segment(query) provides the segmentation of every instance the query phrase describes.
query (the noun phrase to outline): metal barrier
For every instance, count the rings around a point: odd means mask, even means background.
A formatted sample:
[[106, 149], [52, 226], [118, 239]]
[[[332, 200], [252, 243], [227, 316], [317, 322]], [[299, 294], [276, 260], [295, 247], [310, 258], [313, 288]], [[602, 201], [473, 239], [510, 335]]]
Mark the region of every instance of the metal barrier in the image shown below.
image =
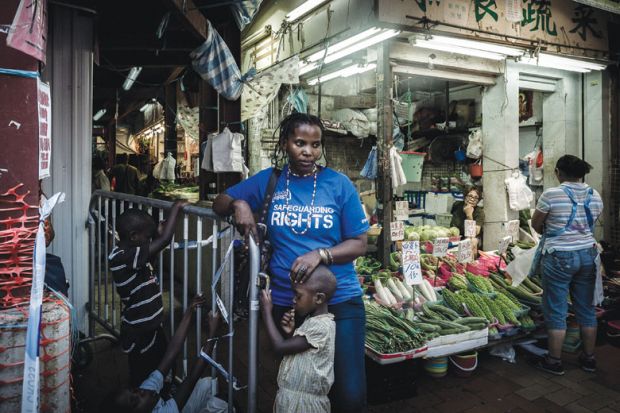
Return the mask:
[[[160, 252], [155, 263], [163, 299], [169, 318], [167, 322], [170, 335], [175, 332], [175, 283], [181, 283], [182, 310], [185, 311], [189, 303], [189, 292], [193, 287], [197, 293], [203, 293], [204, 280], [209, 278], [213, 312], [217, 307], [228, 324], [228, 357], [226, 369], [218, 362], [214, 351], [213, 360], [209, 361], [212, 366], [212, 376], [218, 371], [228, 383], [228, 398], [229, 412], [232, 412], [234, 391], [241, 389], [232, 374], [234, 357], [233, 348], [234, 323], [233, 317], [234, 263], [233, 243], [234, 239], [234, 228], [221, 220], [211, 209], [188, 205], [184, 208], [177, 224], [177, 234], [182, 227], [181, 242], [176, 242], [174, 235], [167, 249]], [[98, 190], [92, 194], [88, 220], [90, 257], [88, 314], [89, 318], [89, 337], [79, 343], [85, 343], [101, 339], [116, 341], [120, 335], [121, 304], [115, 289], [107, 258], [118, 240], [115, 232], [117, 216], [128, 208], [138, 208], [147, 212], [159, 221], [164, 220], [165, 212], [173, 206], [172, 202], [119, 193]], [[248, 359], [248, 413], [256, 412], [258, 304], [258, 282], [260, 262], [260, 252], [255, 242], [250, 239], [250, 291]], [[199, 308], [195, 332], [195, 350], [197, 356], [201, 348], [202, 328], [202, 314]], [[184, 343], [182, 377], [187, 376], [189, 338]], [[95, 322], [110, 334], [96, 334]], [[181, 268], [182, 278], [175, 277], [175, 266]], [[210, 259], [212, 265], [203, 267], [204, 258]], [[194, 263], [189, 257], [191, 251], [194, 255]], [[202, 238], [205, 231], [210, 233], [208, 237]], [[174, 261], [178, 254], [182, 262]], [[190, 229], [193, 234], [190, 240]]]

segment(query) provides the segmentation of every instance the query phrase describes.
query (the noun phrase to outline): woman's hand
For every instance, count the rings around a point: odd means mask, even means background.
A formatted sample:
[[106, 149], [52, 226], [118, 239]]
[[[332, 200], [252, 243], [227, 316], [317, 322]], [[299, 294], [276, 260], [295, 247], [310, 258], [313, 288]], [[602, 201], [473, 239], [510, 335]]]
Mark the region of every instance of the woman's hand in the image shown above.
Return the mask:
[[280, 322], [280, 325], [282, 329], [286, 334], [287, 336], [291, 336], [293, 334], [295, 327], [295, 313], [294, 309], [290, 310], [284, 314]]
[[250, 207], [248, 203], [242, 200], [236, 200], [232, 202], [232, 207], [234, 211], [234, 218], [237, 228], [246, 238], [251, 235], [253, 236], [255, 241], [258, 242], [257, 231], [255, 220], [252, 212]]
[[321, 256], [317, 250], [313, 250], [303, 255], [298, 257], [292, 264], [290, 276], [291, 280], [295, 283], [304, 283], [310, 276], [310, 275], [321, 262]]
[[474, 205], [469, 204], [471, 203], [466, 203], [463, 208], [463, 210], [468, 220], [473, 220]]

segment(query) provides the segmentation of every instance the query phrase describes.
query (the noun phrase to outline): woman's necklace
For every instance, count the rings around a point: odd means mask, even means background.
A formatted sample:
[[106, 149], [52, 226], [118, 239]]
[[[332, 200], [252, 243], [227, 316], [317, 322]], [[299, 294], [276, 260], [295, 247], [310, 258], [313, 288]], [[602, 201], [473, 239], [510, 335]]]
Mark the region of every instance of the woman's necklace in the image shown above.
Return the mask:
[[[314, 176], [313, 190], [310, 208], [312, 212], [315, 201], [317, 182], [317, 167], [318, 166], [314, 165], [313, 171], [307, 174], [303, 175], [298, 175], [292, 172], [291, 173], [290, 166], [287, 168], [286, 185], [286, 201], [285, 210], [288, 214], [289, 206], [289, 201], [292, 197], [292, 193], [290, 193], [290, 175], [297, 177], [307, 177], [313, 174]], [[311, 224], [308, 221], [305, 229], [299, 232], [291, 225], [288, 225], [292, 232], [297, 235], [303, 235], [308, 232]]]

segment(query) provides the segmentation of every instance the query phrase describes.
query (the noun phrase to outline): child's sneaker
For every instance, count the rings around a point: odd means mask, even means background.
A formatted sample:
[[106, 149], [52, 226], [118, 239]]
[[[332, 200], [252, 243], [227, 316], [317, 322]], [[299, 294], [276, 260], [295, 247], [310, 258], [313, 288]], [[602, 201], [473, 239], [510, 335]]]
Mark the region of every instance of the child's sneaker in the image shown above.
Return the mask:
[[578, 360], [580, 365], [581, 369], [587, 372], [595, 372], [596, 370], [596, 361], [593, 355], [589, 356], [588, 357], [585, 353], [581, 353]]
[[565, 374], [565, 371], [561, 362], [562, 361], [552, 362], [550, 361], [550, 357], [542, 357], [535, 366], [539, 369], [552, 374], [560, 376]]

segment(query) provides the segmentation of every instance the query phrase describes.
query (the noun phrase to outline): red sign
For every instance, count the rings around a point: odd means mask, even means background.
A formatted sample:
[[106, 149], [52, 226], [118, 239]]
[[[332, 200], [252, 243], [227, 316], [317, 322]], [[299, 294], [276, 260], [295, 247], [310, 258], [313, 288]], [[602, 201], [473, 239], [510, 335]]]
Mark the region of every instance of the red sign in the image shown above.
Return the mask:
[[7, 45], [31, 56], [46, 64], [47, 23], [47, 0], [21, 0], [7, 36]]

